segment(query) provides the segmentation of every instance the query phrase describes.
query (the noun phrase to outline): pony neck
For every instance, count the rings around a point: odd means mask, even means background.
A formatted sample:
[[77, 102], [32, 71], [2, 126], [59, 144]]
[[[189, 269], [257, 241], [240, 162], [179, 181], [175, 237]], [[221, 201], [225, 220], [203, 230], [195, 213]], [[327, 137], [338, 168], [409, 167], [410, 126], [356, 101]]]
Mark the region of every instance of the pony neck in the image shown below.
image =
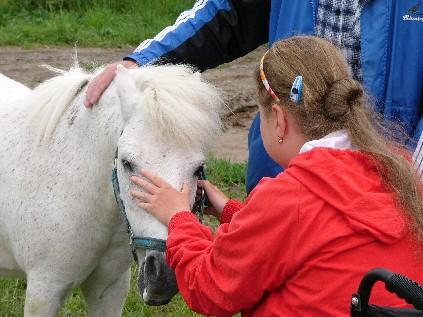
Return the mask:
[[113, 84], [105, 92], [99, 103], [92, 108], [85, 108], [83, 102], [87, 85], [93, 75], [84, 73], [81, 69], [74, 69], [45, 82], [36, 88], [31, 95], [27, 114], [28, 122], [28, 131], [37, 138], [37, 143], [60, 147], [60, 144], [65, 143], [70, 148], [78, 150], [86, 146], [91, 147], [94, 152], [96, 147], [115, 149], [122, 127], [122, 123], [119, 100]]

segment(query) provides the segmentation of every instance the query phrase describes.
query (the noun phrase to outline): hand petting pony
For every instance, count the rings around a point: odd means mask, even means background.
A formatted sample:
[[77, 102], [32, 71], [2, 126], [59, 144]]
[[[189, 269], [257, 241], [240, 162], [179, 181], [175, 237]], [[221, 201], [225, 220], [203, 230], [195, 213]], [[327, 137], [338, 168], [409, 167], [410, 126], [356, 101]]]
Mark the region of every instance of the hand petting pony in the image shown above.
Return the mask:
[[164, 180], [151, 172], [143, 169], [140, 174], [143, 177], [147, 179], [146, 180], [138, 176], [132, 176], [131, 179], [132, 183], [141, 187], [144, 191], [131, 190], [131, 195], [135, 198], [139, 200], [138, 206], [151, 214], [161, 222], [168, 225], [172, 217], [177, 213], [181, 211], [190, 211], [190, 193], [189, 188], [184, 182], [181, 192], [176, 190]]

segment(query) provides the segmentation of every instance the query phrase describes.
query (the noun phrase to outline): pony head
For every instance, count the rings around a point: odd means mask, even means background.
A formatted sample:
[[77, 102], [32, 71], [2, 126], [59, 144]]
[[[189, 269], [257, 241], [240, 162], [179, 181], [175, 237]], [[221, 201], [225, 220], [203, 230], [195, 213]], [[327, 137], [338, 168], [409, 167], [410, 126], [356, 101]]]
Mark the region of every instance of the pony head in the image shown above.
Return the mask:
[[[143, 67], [139, 69], [126, 69], [119, 66], [114, 82], [121, 105], [123, 125], [122, 133], [118, 141], [117, 173], [120, 189], [120, 195], [124, 205], [127, 219], [135, 236], [166, 240], [167, 236], [167, 228], [148, 213], [138, 207], [136, 201], [132, 199], [129, 193], [134, 186], [130, 181], [130, 177], [140, 173], [140, 169], [148, 169], [164, 179], [178, 191], [185, 182], [191, 189], [191, 207], [194, 202], [198, 170], [204, 165], [207, 152], [214, 138], [221, 131], [220, 112], [224, 103], [218, 90], [202, 80], [199, 74], [185, 66], [161, 66]], [[168, 268], [162, 252], [137, 248], [135, 252], [139, 263], [139, 288], [145, 303], [152, 305], [166, 304], [177, 291], [176, 281], [173, 271]]]

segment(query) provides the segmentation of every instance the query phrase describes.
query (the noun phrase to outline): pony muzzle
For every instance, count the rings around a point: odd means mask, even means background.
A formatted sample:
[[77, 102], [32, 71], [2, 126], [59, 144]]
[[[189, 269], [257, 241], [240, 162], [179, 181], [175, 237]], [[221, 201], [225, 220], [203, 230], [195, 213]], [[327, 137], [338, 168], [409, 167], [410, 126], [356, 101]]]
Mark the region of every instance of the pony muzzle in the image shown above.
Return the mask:
[[147, 255], [142, 263], [139, 265], [138, 286], [140, 294], [147, 305], [158, 306], [167, 304], [178, 291], [175, 274], [168, 266], [164, 258], [164, 253], [155, 251], [150, 251]]

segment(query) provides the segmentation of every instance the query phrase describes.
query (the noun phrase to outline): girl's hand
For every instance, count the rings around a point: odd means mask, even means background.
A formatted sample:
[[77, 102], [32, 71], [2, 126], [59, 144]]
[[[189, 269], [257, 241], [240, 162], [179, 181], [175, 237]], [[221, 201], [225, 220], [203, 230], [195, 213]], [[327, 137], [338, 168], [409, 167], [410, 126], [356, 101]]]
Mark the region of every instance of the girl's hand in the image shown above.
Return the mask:
[[161, 222], [168, 226], [171, 218], [179, 211], [190, 211], [190, 200], [189, 189], [187, 185], [183, 184], [181, 193], [176, 190], [164, 180], [151, 172], [150, 171], [142, 170], [140, 174], [148, 180], [145, 180], [137, 176], [131, 176], [131, 182], [143, 188], [144, 192], [132, 190], [131, 195], [139, 200], [138, 206], [150, 213]]
[[206, 191], [209, 201], [213, 205], [205, 209], [206, 214], [212, 215], [219, 219], [223, 210], [224, 206], [225, 206], [229, 199], [227, 196], [214, 185], [208, 181], [206, 180], [198, 180], [198, 185], [203, 188]]

